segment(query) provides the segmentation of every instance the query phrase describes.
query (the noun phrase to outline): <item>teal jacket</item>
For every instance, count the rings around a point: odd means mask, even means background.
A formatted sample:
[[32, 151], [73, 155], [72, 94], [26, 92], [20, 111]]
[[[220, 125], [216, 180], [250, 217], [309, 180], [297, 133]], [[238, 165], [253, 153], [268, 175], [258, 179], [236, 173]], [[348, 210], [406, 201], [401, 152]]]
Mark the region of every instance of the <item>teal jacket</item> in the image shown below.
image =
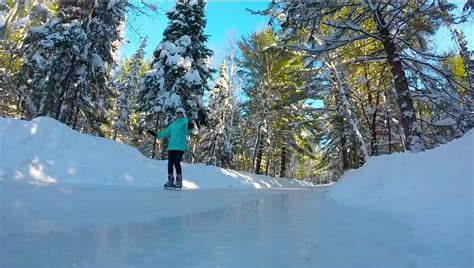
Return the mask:
[[161, 139], [169, 138], [168, 150], [174, 150], [187, 151], [187, 137], [190, 135], [191, 131], [187, 129], [188, 124], [189, 120], [188, 117], [185, 117], [173, 120], [171, 124], [162, 131], [157, 133], [157, 137]]

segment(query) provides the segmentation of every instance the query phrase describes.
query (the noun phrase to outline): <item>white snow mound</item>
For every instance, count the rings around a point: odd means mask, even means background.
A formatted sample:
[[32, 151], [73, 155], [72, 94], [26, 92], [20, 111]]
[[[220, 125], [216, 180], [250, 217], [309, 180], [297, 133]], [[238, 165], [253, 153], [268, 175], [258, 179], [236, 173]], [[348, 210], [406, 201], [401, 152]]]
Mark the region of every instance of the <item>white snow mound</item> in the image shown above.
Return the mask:
[[[144, 156], [134, 148], [111, 140], [82, 134], [49, 117], [39, 117], [29, 121], [10, 119], [0, 117], [0, 180], [10, 180], [40, 183], [75, 183], [105, 185], [156, 186], [162, 187], [166, 179], [167, 162], [152, 160]], [[186, 188], [260, 188], [313, 186], [309, 183], [295, 180], [283, 179], [275, 179], [270, 177], [244, 173], [226, 169], [198, 164], [196, 165], [183, 163], [183, 183]]]
[[424, 152], [416, 153], [400, 153], [375, 157], [371, 157], [364, 166], [356, 170], [347, 171], [339, 181], [330, 190], [329, 196], [339, 202], [376, 209], [391, 210], [399, 212], [416, 212], [421, 209], [436, 207], [439, 212], [445, 207], [446, 202], [455, 203], [455, 207], [464, 206], [472, 206], [474, 170], [474, 129], [460, 138], [446, 144]]

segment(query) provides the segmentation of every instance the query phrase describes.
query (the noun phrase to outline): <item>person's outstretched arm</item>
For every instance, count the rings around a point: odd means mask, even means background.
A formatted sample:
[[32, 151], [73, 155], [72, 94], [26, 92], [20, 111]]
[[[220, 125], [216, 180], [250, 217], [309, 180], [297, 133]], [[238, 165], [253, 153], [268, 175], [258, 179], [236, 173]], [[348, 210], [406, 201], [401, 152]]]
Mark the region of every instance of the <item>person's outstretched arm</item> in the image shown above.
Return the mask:
[[146, 132], [154, 137], [157, 137], [157, 133], [155, 131], [148, 129]]
[[169, 126], [162, 131], [158, 132], [156, 136], [156, 137], [161, 139], [168, 138], [170, 135], [170, 129], [171, 123]]

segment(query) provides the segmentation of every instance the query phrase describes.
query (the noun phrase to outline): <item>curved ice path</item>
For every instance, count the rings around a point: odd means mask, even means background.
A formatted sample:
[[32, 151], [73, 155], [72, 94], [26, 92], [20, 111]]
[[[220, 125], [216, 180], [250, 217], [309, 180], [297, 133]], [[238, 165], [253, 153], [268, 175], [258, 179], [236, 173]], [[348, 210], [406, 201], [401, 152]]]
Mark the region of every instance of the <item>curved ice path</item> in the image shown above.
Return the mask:
[[423, 267], [468, 266], [473, 263], [469, 253], [454, 249], [441, 256], [436, 256], [432, 247], [437, 247], [415, 239], [413, 231], [402, 216], [360, 209], [336, 203], [326, 197], [327, 188], [263, 190], [202, 190], [175, 192], [146, 188], [120, 188], [76, 185], [46, 186], [4, 183], [0, 184], [0, 267]]

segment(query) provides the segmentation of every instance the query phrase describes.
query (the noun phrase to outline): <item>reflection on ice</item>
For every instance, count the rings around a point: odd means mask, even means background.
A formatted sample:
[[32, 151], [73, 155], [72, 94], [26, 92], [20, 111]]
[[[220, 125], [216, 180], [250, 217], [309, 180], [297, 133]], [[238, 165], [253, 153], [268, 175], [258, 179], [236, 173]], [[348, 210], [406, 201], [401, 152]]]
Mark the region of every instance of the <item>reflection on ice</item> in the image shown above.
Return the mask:
[[[6, 198], [7, 203], [1, 205], [5, 216], [0, 235], [0, 267], [217, 267], [325, 267], [332, 266], [355, 267], [458, 266], [469, 264], [469, 252], [447, 252], [448, 256], [433, 256], [432, 246], [415, 239], [410, 228], [403, 221], [403, 217], [336, 204], [327, 200], [324, 192], [319, 189], [307, 190], [263, 190], [259, 191], [239, 190], [206, 191], [200, 190], [177, 192], [171, 191], [152, 191], [148, 189], [120, 190], [107, 195], [115, 198], [109, 203], [95, 197], [103, 194], [104, 189], [71, 189], [74, 195], [66, 194], [59, 187], [56, 193], [51, 187], [41, 187], [37, 189], [48, 191], [49, 201], [41, 205], [31, 203], [28, 198], [29, 190], [13, 191], [18, 199]], [[196, 208], [202, 203], [223, 205], [214, 207]], [[175, 214], [159, 214], [168, 209], [181, 211]], [[55, 210], [66, 215], [61, 216], [50, 214]], [[65, 212], [67, 208], [75, 210], [71, 215]], [[55, 208], [45, 207], [52, 203], [58, 203]], [[139, 218], [144, 214], [151, 214], [149, 218]], [[88, 200], [103, 201], [89, 204]], [[226, 200], [234, 200], [230, 203], [224, 204]], [[161, 194], [161, 199], [152, 198]], [[113, 218], [117, 221], [106, 221]]]

